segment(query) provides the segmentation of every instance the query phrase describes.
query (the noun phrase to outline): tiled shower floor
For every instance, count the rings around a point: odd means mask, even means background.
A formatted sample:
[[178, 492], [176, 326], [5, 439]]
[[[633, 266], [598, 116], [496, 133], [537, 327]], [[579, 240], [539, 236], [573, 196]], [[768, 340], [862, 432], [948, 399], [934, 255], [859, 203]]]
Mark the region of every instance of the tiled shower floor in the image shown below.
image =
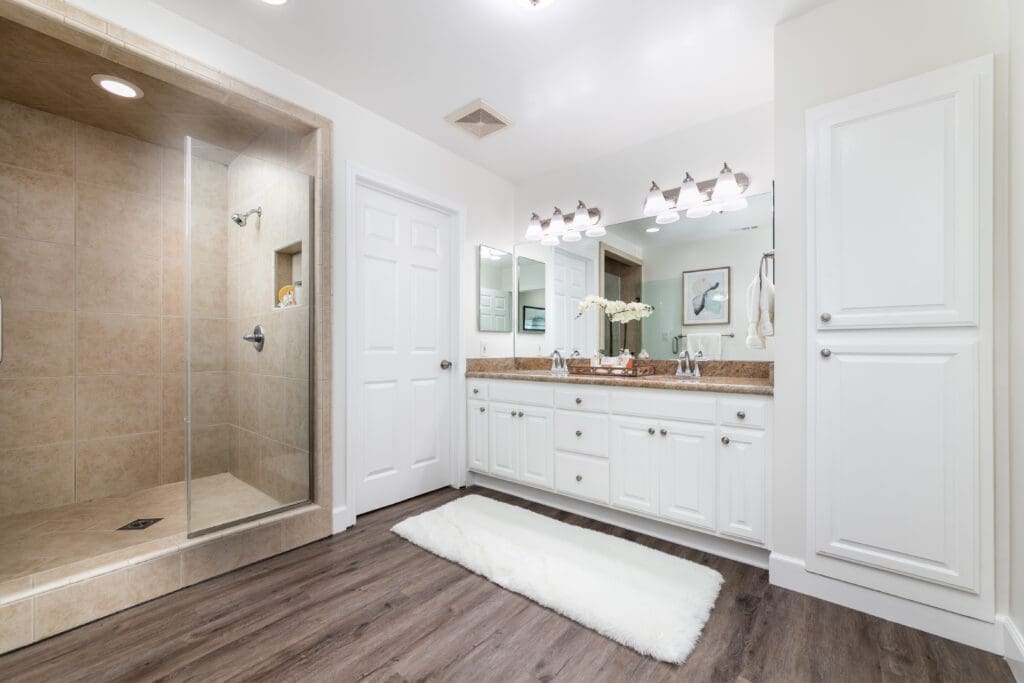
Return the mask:
[[[41, 585], [90, 568], [179, 544], [186, 538], [186, 482], [178, 482], [121, 496], [24, 513], [0, 518], [0, 594]], [[203, 529], [282, 507], [280, 502], [228, 473], [222, 473], [193, 481], [193, 529]], [[145, 530], [116, 531], [120, 527], [136, 518], [164, 518]]]

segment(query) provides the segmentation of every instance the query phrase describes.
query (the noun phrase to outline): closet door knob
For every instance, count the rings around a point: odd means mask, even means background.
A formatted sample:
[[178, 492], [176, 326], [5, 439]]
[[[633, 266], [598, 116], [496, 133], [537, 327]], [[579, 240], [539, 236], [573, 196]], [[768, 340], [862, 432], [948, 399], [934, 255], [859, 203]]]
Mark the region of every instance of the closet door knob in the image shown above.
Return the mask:
[[478, 388], [474, 388], [472, 391], [472, 392], [474, 395], [479, 394], [479, 390]]
[[661, 436], [667, 436], [668, 432], [667, 430], [663, 428], [660, 431]]
[[826, 312], [820, 315], [820, 319], [822, 322], [827, 323], [831, 321], [832, 317], [830, 313]]
[[738, 411], [736, 414], [737, 418], [741, 420], [745, 419], [746, 415], [744, 411]]
[[582, 435], [582, 431], [580, 430], [576, 430], [575, 434], [577, 437], [581, 437]]
[[525, 414], [521, 411], [519, 411], [517, 415], [518, 417], [522, 418], [524, 415]]
[[485, 408], [484, 407], [480, 407], [479, 409], [480, 413], [484, 413], [485, 412]]
[[820, 355], [824, 358], [829, 358], [832, 354], [831, 350], [827, 348], [825, 348], [820, 351]]
[[648, 432], [650, 435], [654, 435], [656, 430], [652, 427], [651, 426], [648, 430]]
[[575, 478], [577, 482], [581, 482], [583, 478], [582, 476], [583, 475], [577, 474]]
[[730, 441], [729, 437], [725, 436], [724, 435], [721, 439], [721, 443], [724, 445], [729, 445]]
[[576, 397], [575, 402], [578, 405], [582, 404], [582, 398], [580, 397]]

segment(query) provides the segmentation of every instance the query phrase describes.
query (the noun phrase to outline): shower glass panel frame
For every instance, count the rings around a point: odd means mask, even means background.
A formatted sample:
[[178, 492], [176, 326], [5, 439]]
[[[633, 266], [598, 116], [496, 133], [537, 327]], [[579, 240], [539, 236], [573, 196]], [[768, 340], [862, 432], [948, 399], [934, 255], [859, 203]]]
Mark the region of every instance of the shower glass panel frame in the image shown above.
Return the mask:
[[[187, 518], [187, 534], [190, 538], [218, 531], [308, 504], [313, 493], [314, 415], [315, 264], [314, 239], [315, 179], [306, 174], [212, 145], [187, 135], [185, 139], [184, 208], [184, 253], [185, 459]], [[239, 160], [253, 165], [261, 164], [288, 179], [291, 194], [286, 197], [293, 214], [305, 217], [300, 233], [278, 243], [272, 243], [273, 253], [264, 254], [264, 269], [256, 273], [272, 282], [273, 303], [259, 298], [262, 309], [254, 316], [243, 316], [239, 309], [225, 312], [225, 358], [230, 357], [232, 344], [238, 345], [235, 366], [225, 365], [224, 375], [236, 374], [235, 442], [230, 471], [212, 476], [197, 466], [195, 404], [194, 336], [196, 332], [195, 267], [196, 214], [205, 210], [195, 204], [195, 183], [201, 181], [193, 169], [198, 158], [208, 164], [210, 157], [227, 167]], [[281, 443], [265, 437], [261, 427], [247, 444], [256, 446], [243, 451], [240, 415], [243, 401], [256, 402], [255, 411], [259, 417], [265, 410], [259, 393], [271, 391], [269, 383], [290, 385], [291, 406], [284, 396], [277, 405], [303, 428], [292, 429]], [[272, 349], [288, 337], [292, 345], [279, 351], [280, 357], [301, 351], [297, 362], [291, 362], [291, 373], [280, 371], [282, 376], [267, 375], [254, 396], [242, 392], [242, 353], [258, 354], [251, 363], [259, 363], [266, 357], [241, 335], [252, 330], [244, 326], [250, 317], [268, 327], [266, 344]], [[231, 470], [244, 459], [256, 460], [249, 464], [265, 475], [273, 459], [278, 468], [285, 459], [292, 478], [285, 487]], [[229, 216], [236, 211], [244, 214], [250, 207], [229, 204], [221, 217], [229, 232], [225, 244], [232, 243], [232, 231], [260, 231], [264, 218], [276, 219], [275, 214], [249, 216], [246, 225], [236, 225]], [[281, 306], [277, 295], [281, 278], [292, 280], [294, 306]], [[236, 261], [236, 297], [240, 302], [242, 294], [242, 264]], [[293, 408], [304, 400], [306, 413], [302, 417]], [[223, 509], [212, 514], [210, 508], [218, 505]], [[293, 318], [287, 328], [284, 323], [285, 318]], [[225, 283], [225, 297], [232, 288]]]

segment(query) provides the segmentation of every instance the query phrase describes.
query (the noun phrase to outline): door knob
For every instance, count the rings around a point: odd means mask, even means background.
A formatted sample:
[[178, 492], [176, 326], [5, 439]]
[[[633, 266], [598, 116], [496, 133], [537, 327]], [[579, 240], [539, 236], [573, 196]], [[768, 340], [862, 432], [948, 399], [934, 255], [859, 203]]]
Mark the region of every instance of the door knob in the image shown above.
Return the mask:
[[725, 436], [724, 435], [721, 439], [721, 443], [724, 445], [729, 445], [730, 441], [729, 437]]
[[479, 394], [479, 390], [478, 388], [474, 388], [472, 391], [473, 394], [475, 395]]
[[582, 431], [577, 429], [575, 433], [577, 437], [581, 437], [582, 435]]
[[514, 417], [516, 416], [516, 411], [514, 410], [511, 411], [511, 416]]
[[480, 407], [479, 410], [482, 413], [486, 412], [484, 407]]
[[820, 351], [820, 355], [824, 358], [829, 358], [832, 354], [831, 350], [827, 348], [825, 348]]
[[583, 475], [577, 474], [575, 478], [577, 482], [581, 482], [583, 478], [582, 476]]
[[450, 369], [452, 367], [452, 363], [450, 361], [446, 360], [442, 360], [440, 364], [441, 369], [446, 370]]
[[820, 320], [825, 323], [827, 323], [831, 321], [832, 317], [830, 313], [825, 312], [820, 315]]
[[250, 334], [243, 335], [242, 339], [253, 344], [254, 348], [257, 352], [261, 352], [264, 347], [265, 337], [264, 328], [258, 323], [254, 328], [252, 333]]
[[576, 397], [575, 402], [578, 406], [579, 405], [582, 403], [582, 398], [580, 397]]
[[650, 435], [654, 435], [656, 430], [652, 427], [651, 426], [648, 430], [648, 432]]
[[737, 418], [741, 420], [745, 419], [746, 415], [744, 411], [738, 411], [736, 414]]
[[661, 436], [667, 436], [668, 432], [666, 429], [662, 428], [660, 431]]
[[524, 415], [525, 414], [521, 411], [519, 411], [517, 415], [518, 417], [522, 418]]

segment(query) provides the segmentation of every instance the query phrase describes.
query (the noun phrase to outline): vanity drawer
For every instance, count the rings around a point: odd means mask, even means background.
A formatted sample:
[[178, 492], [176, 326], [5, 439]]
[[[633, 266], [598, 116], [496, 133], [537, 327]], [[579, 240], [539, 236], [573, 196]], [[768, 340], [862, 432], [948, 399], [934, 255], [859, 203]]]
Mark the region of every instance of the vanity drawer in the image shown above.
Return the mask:
[[723, 425], [763, 429], [767, 427], [768, 413], [768, 407], [767, 402], [747, 399], [719, 399], [719, 423]]
[[471, 399], [484, 400], [488, 400], [488, 381], [471, 379], [467, 381], [467, 397]]
[[647, 389], [632, 389], [614, 392], [611, 397], [611, 412], [617, 415], [636, 416], [646, 418], [661, 418], [713, 424], [716, 420], [717, 400], [713, 397], [700, 395], [693, 392], [666, 390], [662, 391]]
[[580, 387], [563, 387], [555, 388], [555, 408], [570, 410], [583, 410], [601, 412], [607, 412], [609, 404], [609, 391]]
[[488, 388], [489, 400], [518, 404], [528, 404], [544, 406], [553, 406], [553, 387], [549, 384], [541, 382], [517, 381], [491, 381]]
[[555, 423], [555, 449], [574, 451], [598, 456], [607, 457], [608, 451], [608, 416], [601, 414], [560, 410], [556, 412]]
[[609, 461], [589, 456], [569, 453], [555, 452], [555, 487], [557, 491], [570, 495], [606, 504], [610, 503], [609, 488]]

